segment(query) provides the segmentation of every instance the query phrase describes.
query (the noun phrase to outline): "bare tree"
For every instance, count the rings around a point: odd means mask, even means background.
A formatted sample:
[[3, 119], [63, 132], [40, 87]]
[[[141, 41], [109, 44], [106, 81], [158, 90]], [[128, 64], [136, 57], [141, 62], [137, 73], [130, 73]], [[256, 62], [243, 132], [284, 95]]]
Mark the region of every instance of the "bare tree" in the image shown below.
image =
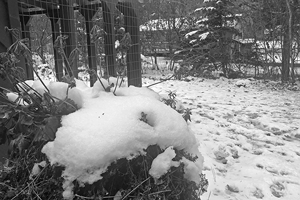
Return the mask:
[[174, 52], [179, 46], [181, 34], [187, 27], [186, 25], [188, 21], [192, 20], [191, 14], [196, 6], [201, 4], [204, 1], [194, 0], [145, 0], [143, 6], [142, 13], [143, 11], [143, 17], [141, 20], [142, 25], [147, 28], [145, 38], [151, 36], [153, 41], [145, 40], [145, 45], [152, 50], [156, 60], [157, 49], [161, 48], [167, 50], [170, 57], [174, 54]]
[[47, 51], [47, 45], [51, 44], [52, 40], [51, 28], [51, 24], [50, 21], [46, 15], [37, 15], [32, 17], [30, 25], [31, 41], [32, 41], [31, 46], [32, 52], [36, 53], [41, 57], [43, 65], [44, 64], [46, 64], [46, 59], [45, 54]]

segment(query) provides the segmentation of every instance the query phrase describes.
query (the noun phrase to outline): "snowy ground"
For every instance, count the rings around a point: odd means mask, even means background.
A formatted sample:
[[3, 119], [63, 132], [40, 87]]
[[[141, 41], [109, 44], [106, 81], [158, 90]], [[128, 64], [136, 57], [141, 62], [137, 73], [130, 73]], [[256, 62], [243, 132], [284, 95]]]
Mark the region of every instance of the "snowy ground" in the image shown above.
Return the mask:
[[[271, 200], [275, 199], [290, 200], [300, 200], [300, 92], [292, 91], [273, 90], [258, 81], [238, 81], [246, 83], [246, 87], [238, 87], [235, 80], [222, 79], [210, 80], [199, 78], [189, 78], [189, 82], [184, 81], [170, 80], [151, 87], [155, 91], [163, 95], [171, 91], [176, 92], [178, 99], [183, 103], [184, 107], [192, 109], [192, 119], [190, 125], [201, 145], [199, 149], [204, 158], [204, 168], [203, 172], [209, 180], [208, 192], [202, 196], [202, 200], [241, 200], [256, 199]], [[146, 68], [145, 72], [147, 77], [143, 79], [143, 87], [158, 81], [161, 77], [166, 78], [170, 72], [160, 65], [160, 71]], [[170, 127], [178, 123], [168, 115], [160, 115], [159, 122], [162, 132], [170, 131]], [[139, 101], [138, 114], [146, 108], [151, 111], [154, 104], [146, 104], [145, 100]], [[122, 116], [123, 110], [119, 110], [110, 105], [104, 108], [112, 107], [114, 112], [118, 116]], [[82, 123], [70, 123], [70, 127], [78, 126]], [[136, 115], [137, 122], [141, 124], [140, 115]], [[94, 89], [83, 89], [89, 91], [94, 95]], [[129, 126], [123, 117], [120, 121]], [[81, 121], [83, 109], [78, 114]], [[61, 95], [65, 98], [66, 92], [56, 94]], [[163, 65], [167, 61], [163, 60], [159, 63]], [[159, 108], [160, 113], [168, 113]], [[165, 124], [166, 119], [170, 121], [169, 125]], [[94, 115], [96, 121], [100, 117]], [[128, 105], [135, 101], [129, 100]], [[124, 100], [120, 105], [124, 107]], [[156, 80], [149, 79], [154, 76]], [[102, 115], [103, 121], [107, 120]], [[98, 98], [97, 94], [92, 98]], [[147, 138], [142, 140], [149, 142]], [[110, 129], [115, 126], [108, 126]], [[124, 148], [130, 145], [125, 144]], [[116, 91], [122, 93], [120, 89]], [[101, 110], [100, 106], [95, 106]], [[83, 140], [78, 140], [80, 144]], [[110, 98], [115, 97], [111, 94]], [[75, 149], [79, 147], [74, 145]]]
[[[177, 97], [186, 108], [191, 108], [193, 113], [191, 125], [201, 145], [200, 150], [204, 157], [204, 172], [209, 180], [208, 192], [202, 196], [202, 200], [219, 200], [230, 199], [234, 200], [255, 199], [274, 200], [272, 199], [300, 200], [300, 100], [300, 93], [291, 91], [274, 91], [255, 81], [248, 83], [247, 87], [239, 87], [235, 85], [236, 80], [229, 80], [225, 79], [211, 80], [195, 79], [189, 82], [172, 80], [150, 87], [160, 93], [167, 93], [167, 91], [176, 91]], [[148, 79], [143, 79], [143, 85], [146, 86], [156, 81]]]

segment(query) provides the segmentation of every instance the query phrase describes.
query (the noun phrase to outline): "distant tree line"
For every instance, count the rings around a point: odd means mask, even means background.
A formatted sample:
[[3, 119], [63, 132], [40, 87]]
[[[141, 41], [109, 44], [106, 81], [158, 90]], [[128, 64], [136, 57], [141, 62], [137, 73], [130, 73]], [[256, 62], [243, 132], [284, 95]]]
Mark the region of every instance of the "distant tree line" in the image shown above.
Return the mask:
[[[145, 0], [141, 10], [141, 24], [149, 27], [147, 34], [152, 30], [154, 37], [159, 38], [156, 34], [164, 36], [164, 42], [167, 42], [169, 46], [169, 57], [176, 59], [182, 59], [186, 63], [198, 69], [208, 65], [212, 65], [214, 69], [220, 69], [225, 73], [230, 73], [233, 62], [238, 68], [242, 65], [254, 68], [256, 76], [259, 73], [269, 73], [272, 68], [271, 63], [276, 63], [275, 67], [279, 68], [280, 77], [283, 82], [296, 80], [296, 73], [295, 62], [299, 55], [299, 30], [300, 26], [299, 19], [299, 0], [181, 0], [177, 1], [171, 0]], [[162, 20], [157, 19], [165, 19], [164, 26], [161, 25]], [[147, 41], [142, 39], [142, 44]], [[153, 43], [157, 46], [157, 42]]]

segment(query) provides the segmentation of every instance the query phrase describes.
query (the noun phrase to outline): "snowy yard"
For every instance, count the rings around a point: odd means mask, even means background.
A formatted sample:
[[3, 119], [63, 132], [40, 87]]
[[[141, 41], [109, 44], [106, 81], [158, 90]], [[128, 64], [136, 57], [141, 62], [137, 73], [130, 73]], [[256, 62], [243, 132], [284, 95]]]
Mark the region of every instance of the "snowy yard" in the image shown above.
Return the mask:
[[[208, 191], [201, 196], [201, 200], [242, 200], [255, 199], [271, 200], [275, 199], [290, 200], [300, 200], [300, 91], [276, 90], [275, 82], [264, 83], [258, 80], [236, 80], [221, 78], [214, 80], [200, 78], [188, 77], [185, 81], [171, 80], [151, 86], [152, 91], [147, 88], [124, 87], [116, 88], [113, 95], [114, 87], [107, 93], [98, 81], [93, 88], [88, 87], [81, 81], [76, 80], [76, 87], [68, 90], [68, 97], [74, 101], [79, 110], [62, 118], [62, 126], [57, 130], [55, 140], [46, 144], [42, 150], [47, 156], [51, 164], [58, 164], [66, 167], [62, 175], [64, 179], [63, 190], [64, 199], [73, 199], [75, 194], [73, 181], [76, 180], [83, 185], [87, 183], [91, 184], [102, 179], [102, 175], [112, 163], [119, 159], [125, 158], [129, 160], [139, 155], [145, 154], [144, 150], [149, 146], [157, 144], [164, 152], [160, 154], [153, 160], [149, 175], [157, 181], [173, 167], [177, 167], [183, 163], [185, 178], [196, 183], [200, 182], [198, 174], [202, 171], [209, 181]], [[175, 92], [177, 101], [184, 107], [192, 110], [191, 122], [186, 123], [180, 114], [161, 102], [161, 98], [166, 96], [170, 91]], [[45, 82], [56, 101], [66, 99], [68, 83]], [[152, 74], [147, 74], [147, 78], [143, 78], [143, 86], [148, 86], [159, 81], [162, 76], [162, 71]], [[173, 147], [198, 158], [194, 162], [183, 156], [180, 160], [173, 161], [176, 155]], [[45, 92], [44, 86], [38, 81], [28, 81], [34, 90], [41, 94]], [[106, 89], [113, 81], [117, 86], [115, 77], [108, 81], [101, 79]], [[11, 93], [7, 96], [14, 102], [18, 95]], [[42, 172], [34, 168], [31, 173], [33, 177]], [[45, 160], [35, 165], [45, 164]], [[168, 76], [166, 70], [163, 78]], [[20, 100], [20, 104], [26, 103]]]
[[[208, 192], [203, 195], [201, 199], [219, 200], [230, 199], [234, 200], [257, 199], [271, 200], [275, 199], [294, 200], [300, 200], [300, 100], [300, 93], [291, 91], [276, 91], [257, 81], [248, 82], [247, 87], [237, 87], [234, 80], [223, 79], [211, 80], [195, 79], [189, 82], [171, 80], [152, 87], [156, 92], [163, 93], [170, 91], [176, 91], [177, 97], [186, 108], [192, 108], [191, 125], [200, 143], [199, 150], [204, 158], [204, 167], [203, 172], [209, 180]], [[144, 81], [144, 85], [149, 85], [155, 81], [148, 79]]]

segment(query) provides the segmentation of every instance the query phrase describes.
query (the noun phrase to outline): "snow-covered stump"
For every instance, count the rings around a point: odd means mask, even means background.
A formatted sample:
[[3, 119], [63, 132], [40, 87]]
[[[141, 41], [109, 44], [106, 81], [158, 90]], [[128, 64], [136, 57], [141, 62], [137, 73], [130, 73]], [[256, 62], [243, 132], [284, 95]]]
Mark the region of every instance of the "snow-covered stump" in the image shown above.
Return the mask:
[[[111, 87], [115, 80], [107, 80], [101, 79], [101, 83], [96, 83], [94, 88], [86, 87], [83, 82], [76, 80], [76, 87], [70, 88], [67, 83], [57, 82], [48, 82], [43, 84], [38, 81], [30, 83], [29, 88], [23, 88], [24, 83], [19, 85], [20, 89], [32, 94], [36, 93], [44, 98], [48, 96], [52, 98], [56, 104], [70, 99], [79, 109], [62, 117], [60, 125], [55, 134], [55, 139], [45, 144], [41, 151], [46, 155], [50, 163], [41, 162], [36, 164], [32, 163], [33, 168], [29, 178], [34, 181], [47, 171], [47, 177], [52, 173], [61, 173], [62, 179], [58, 178], [57, 181], [62, 180], [62, 198], [67, 199], [73, 199], [80, 196], [100, 198], [105, 197], [114, 197], [114, 199], [125, 199], [129, 197], [144, 198], [187, 199], [200, 199], [200, 194], [205, 191], [206, 179], [202, 174], [203, 158], [198, 149], [199, 145], [193, 133], [182, 116], [172, 108], [163, 103], [161, 96], [148, 88], [124, 87]], [[23, 103], [19, 103], [20, 106], [28, 106]], [[12, 102], [18, 97], [11, 97]]]

